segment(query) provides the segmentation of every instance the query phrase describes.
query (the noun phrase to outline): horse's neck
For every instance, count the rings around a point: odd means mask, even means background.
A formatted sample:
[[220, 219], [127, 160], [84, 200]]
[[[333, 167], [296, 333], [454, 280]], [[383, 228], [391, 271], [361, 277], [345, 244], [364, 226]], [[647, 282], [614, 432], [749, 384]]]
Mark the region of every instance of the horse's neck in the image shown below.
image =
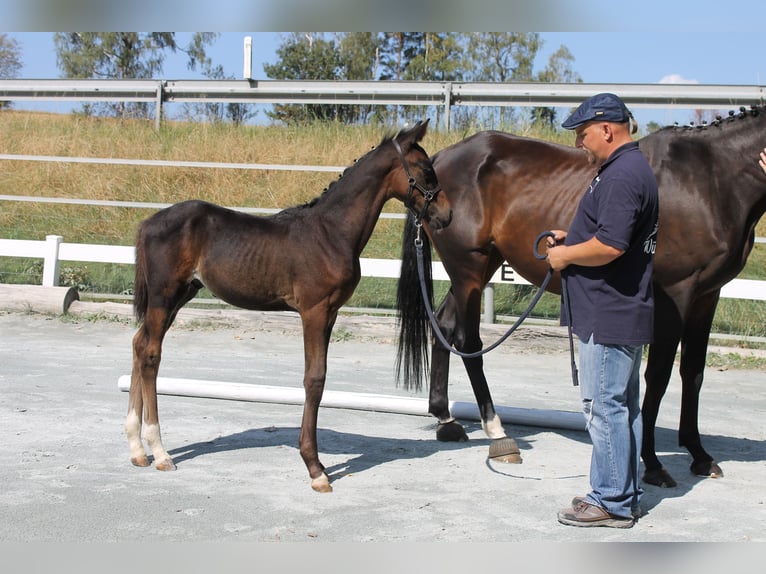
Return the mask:
[[763, 174], [758, 165], [758, 154], [763, 148], [763, 134], [766, 129], [766, 113], [762, 113], [757, 117], [748, 117], [735, 119], [740, 125], [729, 125], [725, 123], [721, 128], [720, 138], [712, 144], [719, 163], [716, 167], [723, 174], [729, 173], [730, 181], [728, 188], [730, 195], [727, 199], [737, 198], [741, 206], [749, 215], [749, 223], [754, 223], [761, 217], [766, 209], [766, 185], [763, 181]]
[[369, 240], [387, 198], [384, 186], [385, 177], [389, 170], [379, 173], [362, 173], [358, 170], [346, 175], [335, 183], [334, 187], [314, 207], [315, 211], [313, 215], [321, 218], [325, 227], [343, 239], [343, 243], [352, 248], [355, 256], [359, 256]]

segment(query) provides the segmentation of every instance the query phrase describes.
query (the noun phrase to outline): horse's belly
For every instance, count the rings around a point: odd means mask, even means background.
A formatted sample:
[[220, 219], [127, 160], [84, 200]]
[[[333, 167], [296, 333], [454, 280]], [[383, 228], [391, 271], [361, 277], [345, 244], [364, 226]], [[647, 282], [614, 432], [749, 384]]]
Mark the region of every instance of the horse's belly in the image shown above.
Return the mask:
[[212, 274], [197, 274], [200, 281], [218, 298], [227, 303], [244, 309], [270, 311], [292, 310], [295, 308], [287, 301], [291, 292], [279, 289], [271, 282], [267, 282], [235, 273], [214, 273]]

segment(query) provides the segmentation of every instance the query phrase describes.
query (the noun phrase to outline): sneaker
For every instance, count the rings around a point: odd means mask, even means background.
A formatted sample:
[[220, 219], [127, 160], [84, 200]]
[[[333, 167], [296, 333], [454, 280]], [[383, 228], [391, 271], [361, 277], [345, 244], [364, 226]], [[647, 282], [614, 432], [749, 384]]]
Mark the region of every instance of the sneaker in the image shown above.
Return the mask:
[[558, 521], [563, 524], [582, 527], [593, 527], [600, 526], [616, 528], [631, 528], [634, 524], [634, 519], [616, 516], [609, 513], [604, 509], [598, 506], [590, 504], [582, 500], [575, 505], [563, 509], [558, 512]]
[[[638, 520], [640, 518], [644, 515], [642, 508], [639, 506], [631, 509], [631, 514], [634, 520]], [[573, 509], [579, 504], [585, 500], [585, 497], [581, 496], [577, 496], [572, 499], [571, 505]]]

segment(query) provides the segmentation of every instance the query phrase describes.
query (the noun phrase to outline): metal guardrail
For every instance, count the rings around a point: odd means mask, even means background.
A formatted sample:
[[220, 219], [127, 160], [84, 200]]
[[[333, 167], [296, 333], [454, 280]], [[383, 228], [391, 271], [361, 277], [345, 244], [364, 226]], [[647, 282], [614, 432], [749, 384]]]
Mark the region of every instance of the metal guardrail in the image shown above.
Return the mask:
[[754, 85], [543, 83], [529, 82], [492, 83], [488, 82], [379, 81], [237, 80], [188, 80], [0, 79], [0, 101], [58, 100], [63, 101], [123, 101], [156, 103], [155, 124], [159, 127], [164, 102], [195, 103], [219, 102], [261, 104], [355, 104], [394, 105], [431, 105], [444, 107], [444, 129], [450, 129], [450, 111], [453, 106], [574, 106], [595, 92], [616, 91], [630, 107], [716, 109], [755, 105], [766, 102], [766, 86]]

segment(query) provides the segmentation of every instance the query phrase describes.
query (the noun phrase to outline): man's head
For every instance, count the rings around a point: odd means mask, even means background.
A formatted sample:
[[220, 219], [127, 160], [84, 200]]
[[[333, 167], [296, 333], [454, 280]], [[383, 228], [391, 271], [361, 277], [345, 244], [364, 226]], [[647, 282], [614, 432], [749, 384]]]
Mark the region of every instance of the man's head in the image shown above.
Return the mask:
[[637, 128], [632, 115], [620, 98], [613, 93], [600, 93], [591, 97], [581, 104], [561, 125], [566, 129], [574, 129], [576, 136], [575, 146], [585, 150], [591, 163], [599, 165], [605, 161], [613, 151], [622, 145], [631, 141], [631, 122], [633, 122], [633, 134]]

